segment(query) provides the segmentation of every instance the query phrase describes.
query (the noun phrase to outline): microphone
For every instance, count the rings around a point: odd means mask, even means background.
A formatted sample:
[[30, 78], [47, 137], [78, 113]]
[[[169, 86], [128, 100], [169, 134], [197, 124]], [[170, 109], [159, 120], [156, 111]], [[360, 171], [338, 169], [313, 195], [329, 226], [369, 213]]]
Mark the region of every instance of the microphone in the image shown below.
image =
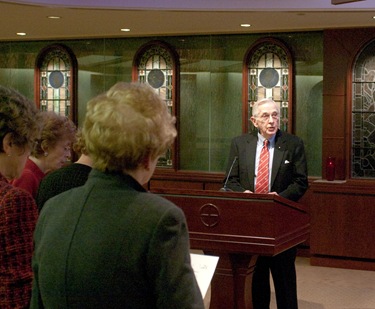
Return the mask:
[[229, 178], [230, 175], [234, 165], [238, 158], [239, 157], [235, 156], [230, 168], [227, 176], [225, 180], [224, 185], [219, 191], [230, 192], [234, 190], [232, 190], [228, 188], [227, 189], [227, 185]]

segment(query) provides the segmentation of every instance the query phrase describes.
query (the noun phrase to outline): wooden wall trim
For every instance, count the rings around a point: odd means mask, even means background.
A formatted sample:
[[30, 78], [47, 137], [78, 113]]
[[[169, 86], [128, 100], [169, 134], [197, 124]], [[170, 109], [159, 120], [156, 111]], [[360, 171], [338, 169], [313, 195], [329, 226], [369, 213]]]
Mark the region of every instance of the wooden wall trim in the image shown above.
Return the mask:
[[158, 169], [153, 175], [152, 179], [157, 180], [155, 179], [161, 180], [159, 179], [168, 180], [185, 180], [203, 182], [208, 181], [221, 183], [226, 175], [221, 172], [212, 172], [190, 171], [175, 171], [171, 172], [170, 170], [164, 169]]
[[183, 188], [193, 190], [219, 190], [222, 186], [225, 175], [224, 173], [216, 172], [185, 171], [176, 171], [164, 169], [158, 169], [153, 176], [147, 185], [148, 190], [158, 189], [162, 188], [169, 189], [176, 189]]
[[361, 195], [371, 195], [375, 196], [374, 184], [374, 180], [351, 179], [347, 180], [338, 180], [334, 181], [320, 180], [313, 181], [311, 184], [311, 188], [314, 193], [332, 193], [352, 195], [360, 194]]

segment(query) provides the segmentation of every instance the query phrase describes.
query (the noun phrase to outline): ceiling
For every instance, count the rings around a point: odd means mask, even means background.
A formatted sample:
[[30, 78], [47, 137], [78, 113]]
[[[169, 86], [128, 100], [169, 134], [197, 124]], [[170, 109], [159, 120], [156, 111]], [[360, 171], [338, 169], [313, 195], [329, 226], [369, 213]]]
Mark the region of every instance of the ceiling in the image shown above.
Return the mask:
[[[375, 0], [367, 0], [337, 5], [332, 5], [330, 0], [173, 0], [73, 0], [26, 0], [24, 1], [0, 1], [1, 18], [0, 23], [0, 40], [29, 40], [120, 37], [182, 35], [252, 33], [320, 30], [336, 28], [375, 27]], [[247, 23], [252, 25], [246, 28], [240, 27], [241, 23]], [[59, 16], [61, 19], [49, 19], [48, 16]], [[120, 32], [121, 28], [129, 28], [129, 32]], [[25, 36], [17, 36], [18, 32], [25, 32]]]

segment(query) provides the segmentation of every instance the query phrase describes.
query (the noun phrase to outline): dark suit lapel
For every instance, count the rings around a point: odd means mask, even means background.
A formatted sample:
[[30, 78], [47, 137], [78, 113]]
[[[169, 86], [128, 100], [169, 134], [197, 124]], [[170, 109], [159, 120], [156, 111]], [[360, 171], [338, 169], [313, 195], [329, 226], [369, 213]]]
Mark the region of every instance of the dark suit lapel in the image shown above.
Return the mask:
[[248, 168], [249, 178], [251, 187], [255, 186], [254, 185], [255, 169], [256, 149], [257, 147], [257, 135], [249, 134], [248, 137], [246, 145], [246, 161], [247, 159], [246, 165]]
[[273, 159], [272, 167], [271, 184], [271, 189], [276, 178], [276, 176], [282, 163], [282, 160], [284, 156], [284, 153], [286, 149], [286, 141], [284, 137], [283, 136], [282, 131], [278, 130], [275, 140], [275, 145]]

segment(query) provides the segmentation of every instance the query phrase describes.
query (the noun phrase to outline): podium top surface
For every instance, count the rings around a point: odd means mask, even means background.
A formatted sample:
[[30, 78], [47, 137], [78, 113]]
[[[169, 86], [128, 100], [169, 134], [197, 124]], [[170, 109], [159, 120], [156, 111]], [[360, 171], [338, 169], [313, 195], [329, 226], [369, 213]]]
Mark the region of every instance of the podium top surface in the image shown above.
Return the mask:
[[280, 204], [291, 207], [295, 209], [306, 213], [306, 209], [303, 204], [289, 200], [278, 195], [274, 194], [260, 194], [229, 191], [200, 190], [173, 189], [155, 189], [151, 191], [153, 193], [167, 197], [168, 196], [185, 196], [206, 198], [219, 199], [239, 200], [258, 201], [274, 201]]

